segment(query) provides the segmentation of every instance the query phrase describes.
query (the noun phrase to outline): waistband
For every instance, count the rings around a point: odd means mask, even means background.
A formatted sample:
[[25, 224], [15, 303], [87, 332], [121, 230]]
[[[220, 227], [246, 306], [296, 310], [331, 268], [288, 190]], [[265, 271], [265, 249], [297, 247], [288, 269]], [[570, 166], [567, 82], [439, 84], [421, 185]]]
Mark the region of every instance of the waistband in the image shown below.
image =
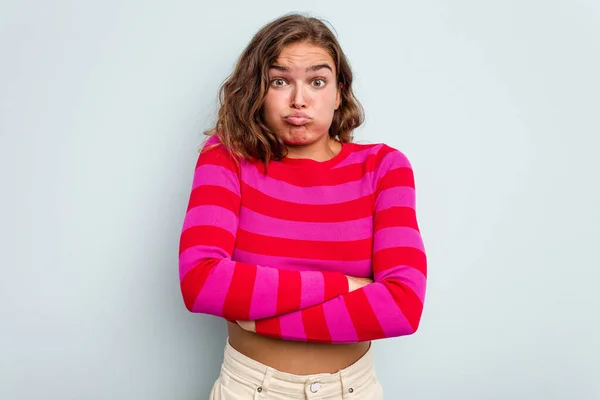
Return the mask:
[[227, 340], [224, 353], [224, 359], [222, 367], [223, 372], [228, 374], [236, 379], [254, 387], [260, 392], [285, 394], [288, 398], [307, 399], [320, 398], [335, 395], [341, 395], [345, 398], [357, 390], [363, 385], [369, 384], [376, 379], [372, 346], [368, 350], [361, 358], [351, 365], [334, 373], [325, 373], [306, 375], [297, 375], [280, 371], [252, 359], [234, 349]]

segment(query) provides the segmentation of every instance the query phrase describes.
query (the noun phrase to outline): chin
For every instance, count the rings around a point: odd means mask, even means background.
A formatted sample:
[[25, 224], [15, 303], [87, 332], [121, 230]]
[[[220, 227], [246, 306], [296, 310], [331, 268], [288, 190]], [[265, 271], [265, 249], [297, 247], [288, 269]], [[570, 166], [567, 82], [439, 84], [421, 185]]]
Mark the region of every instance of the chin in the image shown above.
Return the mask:
[[304, 145], [312, 143], [315, 139], [311, 139], [311, 135], [304, 133], [296, 133], [298, 134], [291, 133], [287, 133], [289, 134], [282, 135], [281, 138], [283, 142], [287, 145]]
[[321, 136], [305, 131], [306, 132], [289, 132], [286, 134], [282, 135], [282, 140], [286, 145], [295, 146], [309, 145], [313, 144], [321, 139]]

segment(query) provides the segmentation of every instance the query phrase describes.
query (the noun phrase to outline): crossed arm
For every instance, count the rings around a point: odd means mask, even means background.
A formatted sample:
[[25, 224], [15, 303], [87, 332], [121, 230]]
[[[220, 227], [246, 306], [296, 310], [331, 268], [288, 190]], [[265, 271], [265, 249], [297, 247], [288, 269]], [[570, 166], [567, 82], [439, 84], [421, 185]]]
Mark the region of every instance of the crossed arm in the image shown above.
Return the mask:
[[[374, 282], [371, 278], [361, 277], [355, 277], [347, 275], [349, 291], [350, 292], [357, 290], [365, 286]], [[236, 323], [241, 327], [246, 330], [251, 332], [256, 333], [256, 320], [237, 320]]]

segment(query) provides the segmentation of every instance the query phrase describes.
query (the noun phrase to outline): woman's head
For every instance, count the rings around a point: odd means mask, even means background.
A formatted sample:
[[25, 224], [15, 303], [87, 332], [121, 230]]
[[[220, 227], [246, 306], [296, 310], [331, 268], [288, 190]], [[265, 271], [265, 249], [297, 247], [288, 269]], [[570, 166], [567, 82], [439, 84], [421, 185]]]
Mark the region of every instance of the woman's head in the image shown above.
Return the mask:
[[343, 142], [351, 142], [353, 130], [363, 122], [363, 111], [352, 90], [352, 70], [336, 38], [322, 21], [293, 13], [274, 20], [259, 30], [242, 53], [233, 72], [220, 88], [220, 107], [216, 126], [212, 133], [216, 133], [226, 147], [239, 156], [261, 160], [266, 164], [272, 159], [279, 159], [286, 155], [286, 145], [304, 145], [330, 138], [336, 138]]
[[334, 115], [341, 102], [341, 87], [337, 82], [335, 62], [327, 50], [316, 45], [305, 42], [297, 42], [285, 46], [269, 69], [269, 87], [264, 98], [261, 115], [265, 125], [281, 139], [285, 145], [298, 146], [305, 146], [328, 141]]

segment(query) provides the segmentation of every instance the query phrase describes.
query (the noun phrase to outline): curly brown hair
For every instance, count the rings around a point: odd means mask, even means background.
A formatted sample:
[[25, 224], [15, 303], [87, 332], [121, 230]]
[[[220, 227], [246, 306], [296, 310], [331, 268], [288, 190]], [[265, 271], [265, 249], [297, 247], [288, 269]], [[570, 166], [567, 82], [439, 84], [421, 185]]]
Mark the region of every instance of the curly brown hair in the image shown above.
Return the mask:
[[233, 72], [222, 84], [219, 91], [219, 110], [215, 127], [203, 133], [210, 136], [217, 135], [223, 145], [233, 154], [246, 159], [262, 160], [266, 168], [271, 159], [278, 160], [286, 156], [287, 150], [282, 140], [266, 126], [261, 114], [262, 107], [269, 85], [269, 69], [276, 60], [285, 46], [295, 43], [302, 42], [322, 47], [328, 51], [335, 63], [337, 76], [337, 84], [341, 89], [341, 104], [335, 112], [329, 131], [330, 136], [346, 143], [353, 140], [353, 130], [364, 122], [364, 110], [352, 91], [353, 74], [348, 61], [332, 31], [319, 19], [294, 13], [277, 18], [266, 25], [256, 33], [238, 59]]

